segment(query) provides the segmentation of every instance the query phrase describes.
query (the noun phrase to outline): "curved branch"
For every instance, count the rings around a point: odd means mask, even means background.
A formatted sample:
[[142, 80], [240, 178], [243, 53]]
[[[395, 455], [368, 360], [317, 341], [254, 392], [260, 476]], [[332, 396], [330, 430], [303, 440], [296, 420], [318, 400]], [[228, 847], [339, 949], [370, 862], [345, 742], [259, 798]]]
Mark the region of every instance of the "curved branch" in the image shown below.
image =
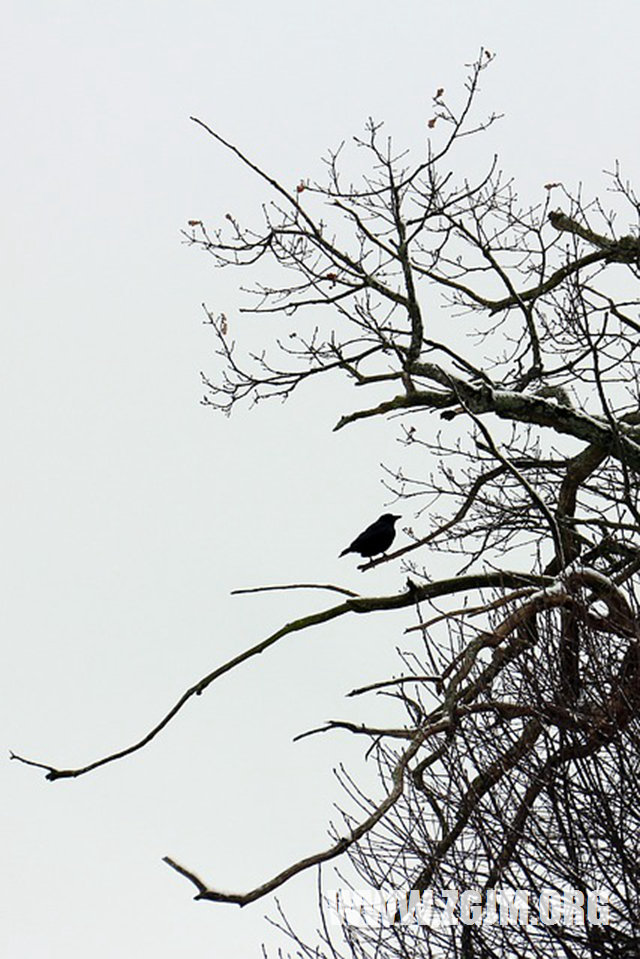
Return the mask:
[[350, 833], [326, 849], [311, 855], [294, 863], [264, 883], [245, 893], [231, 893], [209, 888], [197, 875], [177, 863], [170, 857], [164, 857], [164, 862], [194, 885], [198, 891], [194, 899], [231, 903], [243, 906], [262, 898], [281, 886], [294, 876], [310, 868], [338, 857], [371, 830], [380, 821], [399, 799], [403, 790], [404, 775], [408, 764], [418, 751], [423, 742], [424, 734], [418, 733], [412, 743], [402, 754], [392, 773], [392, 788], [382, 802], [357, 826]]
[[50, 781], [68, 778], [75, 778], [137, 752], [153, 740], [169, 723], [194, 695], [201, 695], [213, 682], [243, 663], [265, 651], [285, 636], [331, 620], [350, 612], [362, 614], [378, 611], [407, 608], [425, 599], [471, 589], [497, 587], [513, 588], [528, 584], [548, 585], [554, 581], [548, 577], [504, 571], [500, 573], [477, 574], [445, 580], [421, 586], [412, 585], [406, 591], [392, 596], [372, 597], [353, 597], [334, 607], [302, 617], [287, 624], [263, 640], [229, 660], [203, 678], [185, 692], [167, 714], [144, 736], [134, 744], [81, 767], [64, 769], [29, 759], [12, 752], [9, 757], [26, 765], [46, 770], [46, 779]]

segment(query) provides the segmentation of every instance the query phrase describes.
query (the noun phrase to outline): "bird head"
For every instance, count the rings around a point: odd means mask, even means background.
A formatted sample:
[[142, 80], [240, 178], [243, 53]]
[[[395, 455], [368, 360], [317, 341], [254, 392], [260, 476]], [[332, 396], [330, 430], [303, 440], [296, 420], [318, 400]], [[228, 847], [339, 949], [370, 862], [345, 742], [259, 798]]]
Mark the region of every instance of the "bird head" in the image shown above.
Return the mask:
[[388, 513], [386, 513], [379, 517], [378, 522], [382, 522], [393, 525], [397, 520], [401, 518], [401, 516]]

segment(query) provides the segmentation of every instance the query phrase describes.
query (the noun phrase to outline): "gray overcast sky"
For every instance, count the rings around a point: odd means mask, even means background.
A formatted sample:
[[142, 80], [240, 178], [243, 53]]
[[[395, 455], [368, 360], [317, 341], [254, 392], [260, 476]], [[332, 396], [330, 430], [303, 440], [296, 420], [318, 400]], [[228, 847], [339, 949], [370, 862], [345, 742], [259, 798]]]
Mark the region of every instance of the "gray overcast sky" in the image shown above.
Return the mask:
[[[507, 115], [469, 160], [471, 176], [495, 149], [527, 202], [536, 202], [549, 179], [601, 191], [601, 171], [618, 158], [631, 178], [639, 151], [637, 113], [639, 10], [637, 2], [468, 2], [203, 2], [31, 2], [5, 4], [0, 65], [3, 127], [2, 172], [2, 622], [5, 644], [0, 703], [5, 748], [60, 765], [77, 765], [126, 744], [147, 730], [194, 680], [296, 614], [324, 606], [322, 595], [229, 597], [234, 587], [274, 582], [329, 581], [365, 588], [350, 558], [338, 563], [337, 552], [386, 502], [378, 463], [400, 461], [394, 428], [368, 424], [334, 435], [330, 427], [355, 401], [346, 390], [306, 389], [285, 406], [273, 404], [226, 419], [200, 406], [199, 369], [211, 369], [212, 340], [202, 325], [201, 302], [237, 320], [239, 276], [213, 271], [205, 256], [180, 244], [180, 230], [191, 217], [214, 224], [226, 211], [247, 215], [267, 194], [187, 118], [197, 114], [290, 184], [320, 171], [318, 156], [360, 130], [367, 116], [384, 119], [399, 143], [421, 147], [435, 87], [458, 89], [481, 44], [498, 55], [482, 83], [482, 106]], [[275, 937], [262, 921], [267, 902], [246, 909], [193, 903], [189, 887], [159, 861], [168, 853], [220, 887], [245, 890], [326, 842], [326, 825], [341, 794], [330, 770], [341, 757], [368, 780], [354, 745], [338, 738], [291, 743], [292, 736], [331, 717], [364, 714], [341, 698], [348, 689], [398, 668], [394, 650], [404, 623], [389, 619], [370, 630], [346, 621], [291, 639], [209, 690], [148, 751], [77, 781], [47, 784], [36, 771], [6, 762], [1, 766], [4, 857], [0, 954], [16, 959], [259, 955], [259, 941]], [[313, 919], [314, 876], [298, 879], [280, 898], [304, 929]], [[371, 592], [394, 591], [400, 584], [396, 569], [368, 573]]]

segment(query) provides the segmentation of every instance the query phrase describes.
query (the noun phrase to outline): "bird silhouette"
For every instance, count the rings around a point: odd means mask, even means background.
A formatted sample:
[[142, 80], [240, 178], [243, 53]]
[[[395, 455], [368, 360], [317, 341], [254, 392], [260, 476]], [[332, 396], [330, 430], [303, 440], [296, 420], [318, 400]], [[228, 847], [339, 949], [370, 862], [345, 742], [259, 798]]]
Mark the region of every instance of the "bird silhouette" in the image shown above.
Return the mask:
[[352, 552], [357, 553], [364, 557], [369, 558], [385, 552], [391, 545], [396, 535], [395, 522], [402, 517], [387, 513], [382, 515], [371, 525], [358, 535], [350, 545], [340, 553], [340, 557]]

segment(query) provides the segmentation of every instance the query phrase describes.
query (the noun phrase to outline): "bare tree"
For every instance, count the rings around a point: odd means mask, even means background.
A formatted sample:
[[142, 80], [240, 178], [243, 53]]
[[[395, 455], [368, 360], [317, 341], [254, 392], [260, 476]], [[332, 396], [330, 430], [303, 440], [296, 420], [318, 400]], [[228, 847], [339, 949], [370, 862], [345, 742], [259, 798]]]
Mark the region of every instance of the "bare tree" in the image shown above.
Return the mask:
[[[638, 728], [640, 667], [636, 574], [640, 567], [640, 520], [637, 477], [640, 470], [638, 200], [617, 168], [610, 174], [611, 204], [626, 225], [620, 234], [614, 213], [556, 183], [545, 184], [543, 202], [526, 205], [493, 157], [482, 174], [471, 180], [454, 173], [466, 137], [482, 134], [498, 118], [474, 119], [479, 80], [492, 57], [484, 50], [470, 69], [463, 104], [456, 109], [438, 89], [425, 154], [418, 162], [396, 147], [373, 120], [356, 143], [361, 174], [351, 176], [344, 146], [328, 155], [324, 182], [302, 181], [290, 190], [199, 119], [199, 127], [262, 180], [272, 195], [259, 225], [246, 226], [229, 214], [220, 230], [192, 220], [186, 240], [210, 254], [216, 267], [244, 267], [254, 279], [248, 313], [299, 319], [293, 330], [273, 338], [263, 352], [250, 353], [233, 342], [229, 318], [207, 312], [221, 361], [217, 373], [205, 379], [205, 403], [228, 413], [239, 403], [290, 396], [303, 381], [339, 374], [374, 399], [344, 413], [334, 429], [354, 428], [360, 419], [395, 415], [406, 447], [421, 445], [439, 465], [431, 476], [388, 471], [386, 483], [395, 496], [413, 501], [417, 515], [409, 544], [360, 566], [398, 563], [407, 581], [402, 592], [387, 596], [362, 596], [334, 584], [291, 584], [288, 588], [320, 588], [339, 593], [341, 602], [290, 623], [202, 679], [140, 741], [79, 769], [60, 769], [15, 756], [46, 771], [49, 780], [78, 776], [134, 752], [158, 735], [185, 703], [231, 669], [290, 633], [343, 616], [415, 609], [424, 647], [403, 656], [403, 675], [351, 693], [392, 693], [406, 709], [407, 720], [395, 728], [335, 721], [317, 731], [344, 730], [363, 737], [377, 757], [384, 798], [366, 797], [344, 779], [361, 815], [348, 814], [327, 848], [307, 855], [248, 893], [230, 893], [210, 888], [186, 866], [165, 860], [196, 887], [196, 899], [247, 904], [275, 891], [295, 874], [346, 855], [365, 884], [382, 889], [490, 889], [499, 886], [587, 890], [601, 885], [612, 893], [612, 924], [509, 926], [464, 924], [441, 930], [395, 922], [381, 928], [343, 929], [339, 947], [325, 924], [318, 947], [295, 942], [304, 955], [397, 956], [634, 956], [640, 953]], [[451, 576], [432, 580], [422, 564], [426, 546], [458, 564]]]

